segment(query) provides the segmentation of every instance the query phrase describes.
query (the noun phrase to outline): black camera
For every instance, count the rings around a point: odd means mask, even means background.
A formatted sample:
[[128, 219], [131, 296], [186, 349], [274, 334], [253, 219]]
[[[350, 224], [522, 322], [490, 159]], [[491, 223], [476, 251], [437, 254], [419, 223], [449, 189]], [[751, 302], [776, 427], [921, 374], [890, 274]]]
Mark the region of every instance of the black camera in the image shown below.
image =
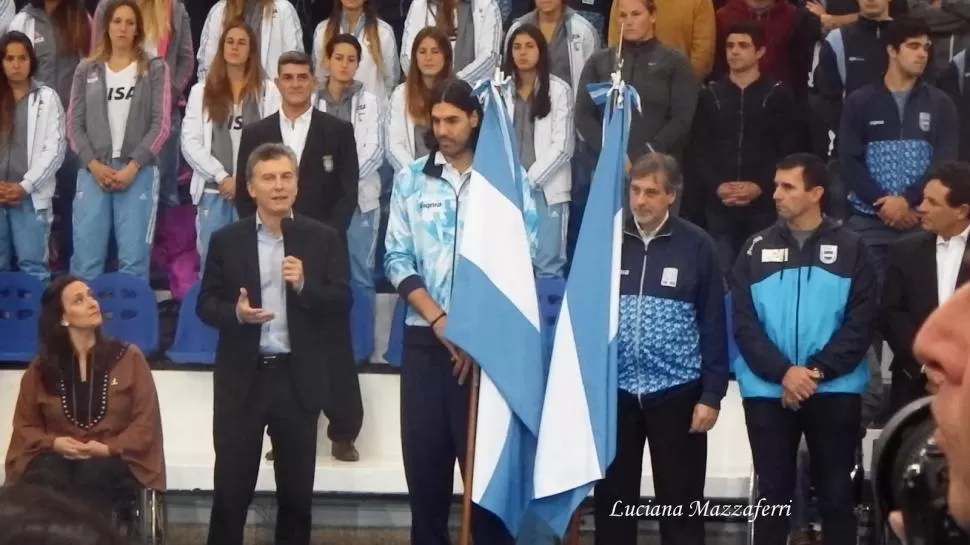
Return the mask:
[[872, 470], [873, 506], [877, 543], [885, 543], [890, 531], [886, 522], [890, 512], [898, 510], [902, 512], [906, 535], [905, 545], [968, 545], [970, 536], [959, 527], [950, 514], [947, 503], [948, 469], [945, 457], [933, 438], [936, 426], [929, 409], [932, 397], [924, 397], [905, 406], [889, 419], [873, 447]]

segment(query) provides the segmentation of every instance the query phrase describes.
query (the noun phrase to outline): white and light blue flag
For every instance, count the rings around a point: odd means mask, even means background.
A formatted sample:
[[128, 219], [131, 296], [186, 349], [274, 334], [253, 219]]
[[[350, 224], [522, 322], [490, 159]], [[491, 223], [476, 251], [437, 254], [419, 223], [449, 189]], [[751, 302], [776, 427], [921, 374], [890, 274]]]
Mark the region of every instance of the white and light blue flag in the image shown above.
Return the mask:
[[473, 501], [501, 518], [511, 533], [515, 535], [532, 498], [533, 463], [545, 380], [540, 333], [540, 313], [532, 262], [535, 239], [536, 212], [524, 171], [519, 162], [512, 123], [501, 97], [509, 81], [481, 83], [475, 91], [484, 99], [484, 111], [467, 194], [461, 205], [465, 207], [454, 275], [453, 290], [445, 336], [466, 351], [479, 366], [481, 371], [472, 494]]
[[626, 151], [629, 137], [630, 112], [640, 104], [635, 90], [618, 81], [593, 85], [588, 89], [595, 103], [605, 105], [603, 145], [595, 170], [557, 323], [545, 392], [535, 460], [533, 509], [560, 537], [566, 533], [572, 514], [597, 482], [602, 479], [615, 454], [616, 433], [618, 293]]

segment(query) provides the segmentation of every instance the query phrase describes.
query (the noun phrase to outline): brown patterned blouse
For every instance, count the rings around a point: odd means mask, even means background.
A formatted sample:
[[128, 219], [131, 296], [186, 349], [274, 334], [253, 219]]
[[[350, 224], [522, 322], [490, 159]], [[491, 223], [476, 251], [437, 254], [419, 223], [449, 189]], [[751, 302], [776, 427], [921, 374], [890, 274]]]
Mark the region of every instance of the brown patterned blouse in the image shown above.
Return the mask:
[[118, 456], [127, 463], [134, 477], [145, 487], [156, 490], [165, 490], [165, 472], [162, 429], [157, 395], [149, 365], [141, 351], [133, 345], [122, 345], [113, 364], [107, 367], [107, 372], [94, 372], [88, 381], [79, 380], [76, 364], [72, 374], [61, 379], [58, 394], [52, 394], [44, 387], [40, 366], [36, 358], [22, 375], [20, 390], [13, 418], [13, 432], [5, 462], [6, 482], [15, 482], [35, 456], [52, 451], [55, 438], [67, 436], [82, 442], [94, 440], [105, 444], [113, 456]]

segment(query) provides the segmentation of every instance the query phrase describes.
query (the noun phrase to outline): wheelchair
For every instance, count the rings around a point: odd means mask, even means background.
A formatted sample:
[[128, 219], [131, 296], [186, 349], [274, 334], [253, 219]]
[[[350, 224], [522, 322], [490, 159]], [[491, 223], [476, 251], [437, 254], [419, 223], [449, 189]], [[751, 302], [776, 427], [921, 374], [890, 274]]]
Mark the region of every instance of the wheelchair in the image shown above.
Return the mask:
[[164, 545], [166, 524], [166, 508], [163, 492], [144, 488], [140, 488], [134, 498], [128, 501], [122, 502], [115, 506], [114, 519], [115, 527], [134, 545]]

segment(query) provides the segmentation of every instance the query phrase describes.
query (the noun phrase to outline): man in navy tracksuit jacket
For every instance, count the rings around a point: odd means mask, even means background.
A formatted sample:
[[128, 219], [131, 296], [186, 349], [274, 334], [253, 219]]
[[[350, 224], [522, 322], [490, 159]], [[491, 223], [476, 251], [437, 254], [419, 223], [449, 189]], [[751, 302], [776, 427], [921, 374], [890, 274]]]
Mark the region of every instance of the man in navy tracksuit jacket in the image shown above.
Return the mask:
[[[857, 541], [850, 474], [859, 442], [861, 395], [869, 380], [868, 364], [864, 358], [872, 339], [877, 294], [875, 272], [862, 238], [836, 221], [822, 217], [821, 200], [829, 183], [829, 172], [821, 158], [808, 154], [797, 154], [780, 161], [776, 173], [774, 198], [781, 222], [751, 237], [740, 254], [732, 277], [734, 332], [740, 355], [735, 361], [735, 372], [743, 400], [747, 428], [760, 494], [767, 505], [789, 505], [795, 491], [796, 455], [802, 433], [806, 439], [813, 470], [812, 484], [817, 491], [826, 545], [851, 545]], [[789, 532], [789, 517], [760, 513], [755, 521], [755, 545], [784, 545]]]
[[942, 91], [925, 83], [921, 78], [929, 59], [929, 28], [924, 22], [904, 19], [893, 22], [884, 34], [889, 55], [888, 70], [882, 80], [855, 90], [845, 101], [838, 140], [840, 173], [849, 190], [848, 200], [852, 209], [847, 225], [861, 235], [871, 250], [879, 278], [883, 276], [889, 244], [919, 226], [919, 217], [915, 209], [921, 200], [923, 176], [930, 167], [956, 159], [959, 140], [957, 111], [951, 99]]
[[682, 184], [676, 161], [670, 156], [651, 152], [631, 167], [629, 193], [631, 216], [624, 225], [622, 245], [618, 345], [617, 455], [595, 490], [596, 545], [634, 545], [637, 541], [637, 519], [624, 514], [639, 504], [644, 442], [649, 442], [657, 505], [681, 506], [682, 515], [663, 517], [659, 523], [663, 545], [703, 545], [705, 537], [704, 516], [691, 515], [691, 502], [704, 500], [707, 452], [706, 432], [714, 425], [728, 382], [723, 283], [713, 238], [698, 227], [668, 213]]

